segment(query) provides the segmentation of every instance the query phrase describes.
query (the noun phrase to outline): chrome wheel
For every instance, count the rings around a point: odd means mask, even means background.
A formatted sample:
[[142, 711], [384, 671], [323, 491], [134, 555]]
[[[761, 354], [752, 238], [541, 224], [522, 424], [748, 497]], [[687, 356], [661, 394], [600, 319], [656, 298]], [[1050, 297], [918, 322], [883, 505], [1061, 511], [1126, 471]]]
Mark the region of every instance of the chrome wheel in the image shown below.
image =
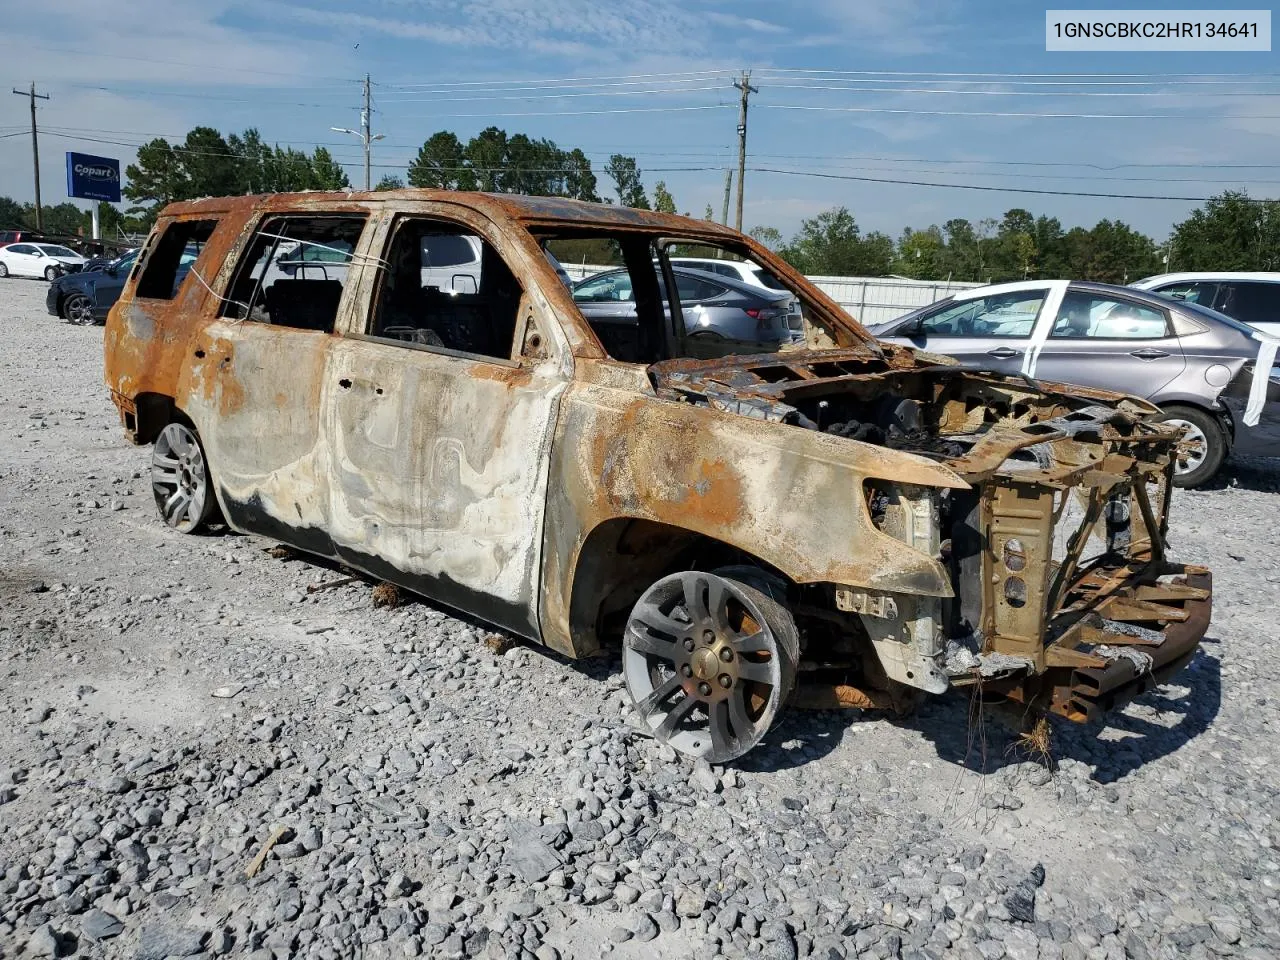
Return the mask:
[[64, 312], [68, 322], [77, 325], [90, 325], [94, 323], [93, 306], [89, 298], [84, 295], [75, 295], [68, 300], [64, 308]]
[[1192, 473], [1203, 465], [1208, 455], [1208, 439], [1202, 429], [1191, 421], [1178, 418], [1170, 418], [1163, 421], [1167, 424], [1183, 428], [1185, 432], [1179, 442], [1176, 455], [1175, 474], [1180, 475]]
[[793, 683], [797, 643], [794, 623], [785, 609], [745, 583], [712, 573], [686, 571], [659, 580], [639, 599], [629, 618], [624, 640], [623, 665], [624, 678], [635, 707], [657, 739], [683, 753], [717, 763], [733, 759], [753, 748], [770, 728]]
[[9, 276], [9, 272], [7, 266], [2, 262], [0, 262], [0, 279], [6, 278]]
[[58, 278], [61, 274], [61, 271], [56, 267], [50, 266], [45, 269], [44, 274], [46, 280], [52, 282]]
[[170, 423], [161, 433], [154, 444], [151, 471], [154, 498], [161, 517], [168, 525], [183, 533], [192, 533], [199, 529], [211, 514], [213, 505], [207, 469], [202, 449], [193, 431], [181, 423]]

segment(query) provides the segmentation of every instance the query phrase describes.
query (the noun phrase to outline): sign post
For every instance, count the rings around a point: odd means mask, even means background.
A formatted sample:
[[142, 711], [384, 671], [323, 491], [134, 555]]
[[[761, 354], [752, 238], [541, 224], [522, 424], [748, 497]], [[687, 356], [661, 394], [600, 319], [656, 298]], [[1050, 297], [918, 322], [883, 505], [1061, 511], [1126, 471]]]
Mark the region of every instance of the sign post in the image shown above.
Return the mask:
[[66, 152], [67, 178], [67, 193], [69, 197], [85, 199], [93, 201], [91, 213], [93, 239], [100, 239], [100, 226], [98, 201], [117, 203], [121, 201], [120, 164], [118, 160], [71, 152]]

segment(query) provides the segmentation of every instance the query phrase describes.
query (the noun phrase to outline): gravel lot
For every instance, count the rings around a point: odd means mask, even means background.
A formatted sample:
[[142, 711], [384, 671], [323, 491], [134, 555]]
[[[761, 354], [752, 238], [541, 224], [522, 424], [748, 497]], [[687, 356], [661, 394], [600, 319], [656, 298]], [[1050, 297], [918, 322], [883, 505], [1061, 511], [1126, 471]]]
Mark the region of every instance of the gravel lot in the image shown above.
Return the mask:
[[[1178, 495], [1171, 529], [1175, 555], [1213, 567], [1216, 615], [1201, 654], [1174, 684], [1131, 705], [1102, 729], [1055, 726], [1052, 768], [1020, 752], [1001, 717], [956, 698], [935, 699], [903, 721], [856, 713], [790, 713], [764, 745], [731, 769], [693, 768], [630, 731], [617, 657], [573, 664], [421, 603], [375, 609], [368, 582], [308, 593], [342, 572], [272, 553], [266, 540], [232, 535], [181, 537], [157, 520], [146, 479], [147, 451], [126, 444], [101, 381], [101, 328], [75, 328], [45, 315], [43, 282], [0, 281], [0, 926], [0, 956], [159, 957], [168, 956], [598, 958], [772, 957], [1151, 958], [1280, 956], [1280, 836], [1276, 816], [1280, 751], [1280, 631], [1275, 614], [1280, 587], [1279, 466], [1234, 464], [1216, 489]], [[272, 838], [277, 840], [251, 879], [245, 870]]]

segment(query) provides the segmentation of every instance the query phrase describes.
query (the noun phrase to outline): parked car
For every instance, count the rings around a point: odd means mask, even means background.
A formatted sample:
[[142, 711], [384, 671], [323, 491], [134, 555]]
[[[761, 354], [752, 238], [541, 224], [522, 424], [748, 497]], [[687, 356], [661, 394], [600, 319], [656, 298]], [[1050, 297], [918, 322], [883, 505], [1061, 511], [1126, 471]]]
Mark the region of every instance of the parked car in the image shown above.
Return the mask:
[[[1011, 697], [1022, 711], [1086, 721], [1172, 675], [1192, 658], [1209, 621], [1211, 574], [1168, 559], [1164, 540], [1179, 431], [1154, 421], [1158, 409], [1138, 398], [974, 371], [875, 339], [790, 267], [748, 238], [719, 225], [660, 213], [554, 198], [420, 190], [214, 198], [171, 204], [161, 214], [105, 326], [105, 378], [129, 438], [151, 447], [151, 482], [159, 518], [177, 532], [194, 533], [220, 517], [231, 529], [266, 536], [420, 593], [576, 659], [617, 643], [631, 701], [658, 741], [716, 763], [739, 757], [762, 739], [793, 690], [807, 704], [888, 709], [957, 687], [977, 699]], [[738, 295], [737, 280], [672, 267], [662, 251], [666, 242], [707, 245], [766, 266], [801, 304], [806, 344], [749, 345], [700, 337], [698, 285], [716, 283]], [[562, 240], [616, 248], [628, 274], [635, 332], [616, 353], [540, 253]], [[423, 278], [423, 237], [476, 237], [481, 246], [475, 292], [446, 291]], [[291, 277], [274, 270], [281, 238], [353, 251], [343, 277]], [[201, 252], [184, 279], [180, 254], [194, 243]], [[1083, 498], [1091, 509], [1073, 518], [1062, 506]]]
[[44, 234], [35, 231], [14, 229], [9, 229], [5, 230], [0, 230], [0, 247], [19, 242], [31, 242], [44, 241], [47, 239]]
[[15, 243], [0, 248], [0, 278], [13, 277], [43, 278], [52, 281], [64, 274], [79, 271], [86, 262], [84, 258], [65, 246], [43, 243]]
[[1154, 276], [1132, 283], [1133, 287], [1159, 293], [1218, 311], [1274, 336], [1280, 336], [1280, 272], [1187, 272]]
[[[1186, 429], [1174, 476], [1178, 486], [1193, 487], [1209, 481], [1229, 454], [1280, 456], [1280, 376], [1256, 364], [1261, 348], [1260, 336], [1249, 326], [1192, 301], [1174, 299], [1131, 288], [1089, 282], [1029, 281], [970, 289], [872, 329], [878, 337], [953, 357], [969, 368], [1130, 392], [1162, 407], [1161, 419]], [[1256, 397], [1258, 419], [1245, 415], [1252, 394]]]
[[[104, 323], [110, 308], [118, 298], [138, 253], [136, 249], [113, 261], [103, 269], [82, 271], [60, 277], [50, 284], [46, 298], [47, 311], [52, 315], [78, 325]], [[195, 258], [193, 253], [189, 262], [193, 262]]]
[[139, 248], [135, 247], [114, 252], [101, 254], [88, 257], [80, 272], [91, 272], [105, 269], [129, 254], [136, 254]]
[[[745, 260], [690, 257], [670, 257], [671, 264], [718, 274], [753, 286], [775, 291], [785, 291], [786, 287], [766, 268], [755, 262]], [[800, 339], [802, 335], [802, 322], [798, 302], [793, 299], [790, 306], [789, 321], [794, 339]]]
[[[684, 318], [688, 336], [708, 341], [730, 341], [764, 350], [773, 349], [793, 339], [788, 317], [794, 299], [788, 291], [771, 290], [700, 270], [672, 266], [682, 306], [689, 309]], [[616, 352], [624, 352], [637, 342], [639, 330], [638, 314], [629, 272], [622, 268], [602, 272], [580, 281], [573, 289], [573, 300], [601, 339]], [[658, 273], [658, 282], [662, 297], [666, 297], [663, 277]]]

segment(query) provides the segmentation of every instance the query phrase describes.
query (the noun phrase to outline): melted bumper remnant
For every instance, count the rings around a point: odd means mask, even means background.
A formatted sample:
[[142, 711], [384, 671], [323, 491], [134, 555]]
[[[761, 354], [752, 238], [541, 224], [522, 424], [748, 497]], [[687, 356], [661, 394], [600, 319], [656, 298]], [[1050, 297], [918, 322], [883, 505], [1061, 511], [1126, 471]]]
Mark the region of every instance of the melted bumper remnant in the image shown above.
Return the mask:
[[[810, 676], [824, 682], [820, 689], [800, 686], [794, 699], [799, 706], [898, 709], [904, 698], [883, 691], [913, 687], [928, 692], [972, 686], [1076, 721], [1088, 721], [1173, 675], [1190, 660], [1209, 623], [1212, 578], [1207, 570], [1166, 560], [1165, 538], [1176, 431], [1147, 421], [1154, 408], [1133, 398], [944, 366], [889, 367], [861, 351], [805, 351], [769, 356], [660, 363], [649, 369], [660, 395], [759, 420], [779, 422], [913, 455], [921, 466], [919, 483], [867, 481], [863, 491], [850, 491], [850, 509], [866, 508], [879, 530], [946, 565], [953, 596], [924, 598], [910, 588], [871, 590], [833, 583], [831, 605], [871, 644], [884, 676], [849, 677], [837, 663], [810, 664]], [[969, 489], [938, 488], [926, 476], [939, 463], [955, 472]]]

